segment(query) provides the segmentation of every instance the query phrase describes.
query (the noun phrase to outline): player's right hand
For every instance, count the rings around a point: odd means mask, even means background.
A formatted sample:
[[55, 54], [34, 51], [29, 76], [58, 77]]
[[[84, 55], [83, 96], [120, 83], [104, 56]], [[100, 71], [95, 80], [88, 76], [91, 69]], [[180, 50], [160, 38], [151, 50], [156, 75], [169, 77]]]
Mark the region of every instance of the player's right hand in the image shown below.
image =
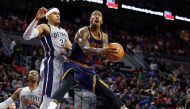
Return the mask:
[[35, 17], [35, 21], [36, 19], [37, 21], [43, 18], [43, 16], [44, 18], [47, 11], [48, 11], [45, 7], [41, 7], [40, 10], [39, 8]]

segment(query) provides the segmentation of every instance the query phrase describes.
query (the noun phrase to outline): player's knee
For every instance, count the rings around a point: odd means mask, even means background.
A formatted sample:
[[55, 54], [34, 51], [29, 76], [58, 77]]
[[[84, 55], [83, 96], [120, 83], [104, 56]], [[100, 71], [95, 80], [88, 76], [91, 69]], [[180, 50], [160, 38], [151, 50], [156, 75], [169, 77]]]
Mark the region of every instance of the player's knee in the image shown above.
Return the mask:
[[62, 82], [62, 84], [58, 90], [54, 93], [52, 98], [60, 102], [60, 100], [61, 102], [63, 98], [66, 93], [70, 90], [73, 85], [74, 81], [74, 69], [71, 69], [67, 71], [64, 76]]
[[52, 99], [58, 102], [61, 102], [65, 94], [66, 93], [62, 92], [62, 90], [58, 90], [53, 94]]
[[98, 80], [96, 83], [95, 92], [96, 95], [102, 95], [103, 94], [104, 95], [107, 91], [108, 90], [109, 90], [107, 85], [103, 84], [104, 83], [100, 81], [102, 80]]
[[103, 81], [101, 80], [99, 80], [101, 84], [107, 88], [109, 88], [109, 85]]

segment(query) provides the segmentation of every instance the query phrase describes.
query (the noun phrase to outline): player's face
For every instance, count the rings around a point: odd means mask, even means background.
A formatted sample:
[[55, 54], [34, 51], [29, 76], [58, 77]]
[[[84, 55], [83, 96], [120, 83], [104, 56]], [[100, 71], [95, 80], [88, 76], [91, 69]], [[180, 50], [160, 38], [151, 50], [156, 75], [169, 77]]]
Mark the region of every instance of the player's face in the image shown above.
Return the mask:
[[9, 105], [8, 109], [16, 109], [16, 107], [15, 103], [13, 103]]
[[30, 71], [28, 75], [28, 80], [33, 82], [37, 82], [39, 79], [39, 75], [37, 71]]
[[90, 21], [91, 25], [100, 26], [101, 26], [101, 25], [103, 22], [102, 13], [99, 11], [94, 11], [91, 15]]
[[60, 24], [60, 13], [56, 12], [54, 12], [48, 16], [50, 21], [54, 22], [56, 24]]

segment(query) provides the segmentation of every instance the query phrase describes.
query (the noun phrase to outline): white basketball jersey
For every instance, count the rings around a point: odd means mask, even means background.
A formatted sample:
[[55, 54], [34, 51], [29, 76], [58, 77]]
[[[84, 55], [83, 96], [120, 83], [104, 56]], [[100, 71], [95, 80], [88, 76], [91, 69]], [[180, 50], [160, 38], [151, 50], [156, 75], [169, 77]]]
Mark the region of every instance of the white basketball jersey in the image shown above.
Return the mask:
[[[19, 109], [39, 109], [39, 106], [37, 105], [40, 105], [42, 99], [42, 95], [38, 93], [38, 89], [33, 90], [31, 91], [29, 87], [26, 87], [22, 88], [20, 95], [20, 102]], [[27, 101], [30, 100], [33, 102], [30, 104], [28, 104]]]
[[63, 53], [67, 52], [62, 48], [66, 45], [67, 39], [68, 34], [67, 33], [65, 29], [59, 28], [49, 24], [50, 28], [50, 34], [47, 36], [40, 38], [45, 51], [45, 56], [47, 57], [49, 56], [55, 58], [63, 58]]
[[63, 54], [67, 51], [62, 48], [66, 45], [68, 36], [67, 32], [64, 29], [56, 27], [52, 25], [48, 24], [50, 28], [50, 32], [49, 35], [39, 38], [43, 46], [45, 52], [45, 56], [41, 63], [40, 72], [40, 76], [41, 78], [39, 84], [39, 92], [43, 94], [41, 95], [47, 95], [47, 97], [51, 97], [55, 91], [59, 88], [60, 81], [62, 76], [62, 65], [66, 58]]

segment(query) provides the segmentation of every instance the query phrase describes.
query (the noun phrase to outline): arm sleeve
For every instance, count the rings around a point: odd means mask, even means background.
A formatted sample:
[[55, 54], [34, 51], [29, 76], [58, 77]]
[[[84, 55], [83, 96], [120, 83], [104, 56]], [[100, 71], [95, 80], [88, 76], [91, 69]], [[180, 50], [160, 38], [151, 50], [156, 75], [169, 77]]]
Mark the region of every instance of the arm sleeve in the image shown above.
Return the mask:
[[0, 104], [0, 109], [7, 109], [11, 103], [14, 103], [13, 99], [11, 98], [13, 97], [9, 97], [8, 99], [1, 103]]
[[38, 22], [38, 21], [33, 20], [26, 30], [24, 34], [23, 33], [23, 37], [25, 40], [29, 40], [33, 38], [38, 37], [39, 33], [39, 32], [35, 27], [37, 26]]

